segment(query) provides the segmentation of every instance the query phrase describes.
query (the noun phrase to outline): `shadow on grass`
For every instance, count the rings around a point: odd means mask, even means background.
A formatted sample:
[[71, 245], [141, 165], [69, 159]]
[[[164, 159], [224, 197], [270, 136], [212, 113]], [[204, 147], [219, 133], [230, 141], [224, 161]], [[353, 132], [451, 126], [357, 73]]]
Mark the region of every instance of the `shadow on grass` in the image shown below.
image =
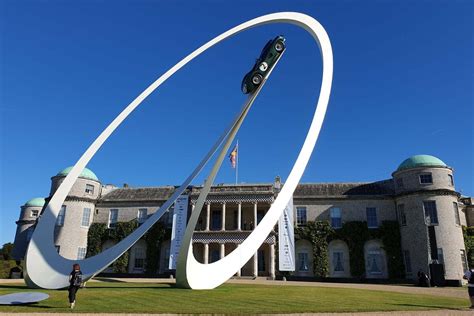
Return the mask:
[[409, 307], [420, 307], [429, 309], [433, 309], [450, 310], [462, 310], [466, 308], [461, 306], [458, 308], [454, 308], [445, 306], [429, 305], [414, 304], [410, 304], [406, 303], [407, 304], [393, 304], [393, 305]]
[[[2, 285], [1, 284], [0, 289], [28, 289], [25, 285]], [[36, 290], [34, 289], [29, 289], [30, 290]]]
[[177, 289], [179, 288], [168, 286], [91, 286], [80, 290], [85, 290], [104, 289], [161, 289], [165, 290], [172, 289]]

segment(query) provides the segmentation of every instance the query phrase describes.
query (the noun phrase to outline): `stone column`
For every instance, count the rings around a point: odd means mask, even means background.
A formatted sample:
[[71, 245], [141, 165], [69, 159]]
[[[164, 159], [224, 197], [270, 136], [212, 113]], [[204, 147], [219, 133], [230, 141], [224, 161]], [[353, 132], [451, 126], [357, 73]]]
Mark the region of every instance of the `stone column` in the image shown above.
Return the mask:
[[204, 264], [208, 264], [209, 262], [209, 245], [208, 243], [204, 243], [203, 259], [204, 263]]
[[[239, 277], [241, 276], [241, 268], [238, 268], [240, 269], [236, 272], [236, 276]], [[235, 243], [237, 244], [235, 244], [236, 248], [239, 247], [239, 244]]]
[[210, 202], [206, 203], [207, 208], [206, 215], [206, 226], [205, 230], [208, 231], [209, 231], [210, 227]]
[[220, 259], [224, 258], [225, 256], [225, 245], [226, 244], [222, 243], [220, 245]]
[[255, 229], [257, 225], [257, 202], [254, 202], [254, 222], [253, 220], [254, 226], [253, 225], [252, 229]]
[[237, 223], [237, 230], [240, 231], [241, 231], [241, 214], [242, 216], [241, 211], [241, 202], [239, 202], [238, 205]]
[[253, 277], [257, 277], [258, 275], [258, 251], [254, 254], [253, 259]]
[[225, 227], [226, 211], [226, 203], [224, 203], [226, 202], [222, 203], [222, 226], [221, 230], [224, 231], [225, 231]]
[[269, 271], [270, 277], [273, 281], [275, 278], [275, 246], [274, 244], [270, 244], [270, 254]]

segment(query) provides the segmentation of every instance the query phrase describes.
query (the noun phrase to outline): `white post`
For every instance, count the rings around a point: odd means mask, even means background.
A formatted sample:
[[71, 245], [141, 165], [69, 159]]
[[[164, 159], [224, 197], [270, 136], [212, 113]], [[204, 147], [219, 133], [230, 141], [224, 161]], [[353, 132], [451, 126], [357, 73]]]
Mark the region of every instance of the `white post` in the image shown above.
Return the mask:
[[222, 225], [221, 230], [224, 231], [225, 231], [226, 214], [226, 203], [224, 203], [226, 202], [222, 203]]
[[257, 202], [254, 202], [254, 224], [252, 228], [250, 229], [255, 229], [257, 226]]
[[207, 203], [206, 220], [206, 231], [209, 231], [210, 227], [210, 202]]
[[220, 259], [224, 258], [225, 256], [225, 245], [226, 244], [222, 243], [220, 245]]
[[253, 277], [257, 277], [258, 275], [258, 251], [254, 254], [253, 259]]
[[204, 264], [208, 264], [209, 262], [209, 245], [208, 243], [204, 243], [204, 249], [203, 258]]
[[240, 231], [241, 231], [241, 210], [242, 212], [241, 207], [241, 202], [238, 203], [238, 208], [237, 225], [237, 230]]
[[270, 277], [273, 281], [275, 278], [275, 246], [274, 244], [270, 244], [270, 260], [269, 264], [270, 272], [269, 270]]

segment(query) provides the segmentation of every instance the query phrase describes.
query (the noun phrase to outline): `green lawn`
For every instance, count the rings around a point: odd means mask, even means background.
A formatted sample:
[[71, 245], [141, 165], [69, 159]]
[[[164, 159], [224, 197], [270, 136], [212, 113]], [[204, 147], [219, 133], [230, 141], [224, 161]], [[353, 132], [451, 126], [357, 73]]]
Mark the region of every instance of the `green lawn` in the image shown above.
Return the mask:
[[[455, 298], [355, 289], [310, 287], [226, 284], [214, 290], [198, 291], [179, 289], [166, 284], [124, 283], [100, 282], [89, 282], [86, 288], [79, 290], [75, 312], [83, 312], [152, 313], [209, 313], [232, 314], [328, 312], [386, 311], [403, 310], [452, 309], [463, 309], [469, 306], [468, 300]], [[63, 312], [68, 311], [67, 290], [37, 290], [42, 292], [46, 292], [51, 296], [48, 300], [28, 306], [0, 306], [0, 312]], [[24, 286], [16, 285], [0, 285], [0, 295], [14, 292], [31, 291]]]

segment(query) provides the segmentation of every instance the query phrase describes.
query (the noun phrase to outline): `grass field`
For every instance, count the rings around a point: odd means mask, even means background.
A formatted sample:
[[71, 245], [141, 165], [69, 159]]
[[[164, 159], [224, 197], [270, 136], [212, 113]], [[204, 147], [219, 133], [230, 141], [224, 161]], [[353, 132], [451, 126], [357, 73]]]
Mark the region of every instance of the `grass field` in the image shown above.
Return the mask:
[[[214, 290], [198, 291], [178, 289], [166, 284], [132, 283], [89, 282], [86, 288], [79, 290], [76, 305], [75, 312], [86, 312], [103, 313], [107, 312], [124, 313], [211, 313], [234, 314], [284, 313], [381, 311], [443, 309], [466, 309], [469, 305], [468, 300], [455, 298], [355, 289], [289, 286], [245, 285], [237, 284], [226, 284]], [[69, 311], [66, 290], [37, 290], [50, 294], [50, 299], [28, 306], [0, 306], [0, 313], [11, 312], [64, 312]], [[21, 285], [0, 285], [0, 295], [16, 292], [32, 291]]]

